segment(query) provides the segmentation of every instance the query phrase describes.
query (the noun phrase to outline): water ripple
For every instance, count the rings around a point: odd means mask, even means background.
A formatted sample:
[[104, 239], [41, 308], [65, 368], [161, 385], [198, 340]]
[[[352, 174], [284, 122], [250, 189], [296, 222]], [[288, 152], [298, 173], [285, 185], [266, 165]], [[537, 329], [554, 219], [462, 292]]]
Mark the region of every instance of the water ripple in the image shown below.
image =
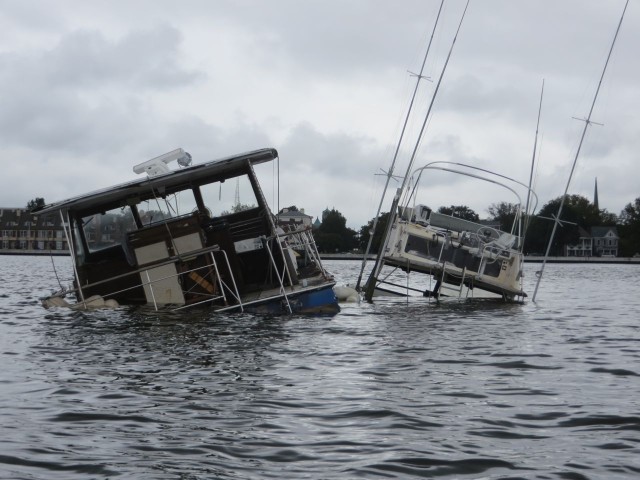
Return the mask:
[[[550, 265], [539, 303], [518, 305], [448, 301], [441, 304], [389, 299], [370, 304], [347, 304], [336, 317], [259, 317], [242, 314], [214, 316], [204, 309], [180, 314], [159, 313], [145, 308], [122, 308], [112, 311], [82, 312], [41, 309], [36, 294], [52, 288], [45, 275], [50, 259], [0, 257], [10, 290], [0, 294], [0, 352], [3, 363], [0, 394], [0, 478], [16, 479], [154, 478], [163, 480], [240, 479], [448, 478], [453, 479], [636, 479], [640, 473], [640, 359], [636, 268], [604, 266]], [[351, 277], [359, 264], [334, 262], [329, 268], [339, 276]], [[601, 298], [603, 287], [618, 299], [594, 305], [583, 298]], [[576, 278], [581, 278], [580, 299], [572, 286]]]

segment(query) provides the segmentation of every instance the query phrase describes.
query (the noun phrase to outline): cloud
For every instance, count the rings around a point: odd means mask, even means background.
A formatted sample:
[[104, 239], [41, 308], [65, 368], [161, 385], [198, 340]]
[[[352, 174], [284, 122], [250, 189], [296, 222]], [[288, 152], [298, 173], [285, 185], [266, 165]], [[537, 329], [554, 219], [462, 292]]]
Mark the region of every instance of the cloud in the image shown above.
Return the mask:
[[[38, 195], [52, 201], [130, 179], [132, 165], [178, 147], [184, 147], [199, 162], [267, 146], [277, 148], [281, 155], [281, 199], [284, 205], [296, 204], [315, 216], [326, 207], [339, 209], [355, 229], [374, 215], [384, 178], [375, 174], [389, 167], [415, 80], [406, 71], [419, 69], [439, 3], [410, 0], [397, 4], [381, 0], [246, 1], [216, 0], [113, 2], [45, 2], [35, 11], [21, 2], [8, 0], [0, 13], [0, 154], [11, 161], [3, 170], [0, 205], [19, 205]], [[588, 1], [548, 2], [489, 0], [471, 3], [416, 160], [416, 167], [434, 159], [472, 163], [527, 180], [532, 151], [541, 82], [545, 79], [538, 180], [543, 203], [562, 193], [582, 124], [570, 118], [586, 116], [623, 3]], [[637, 82], [640, 66], [634, 56], [640, 17], [630, 7], [593, 117], [606, 125], [590, 129], [574, 182], [575, 188], [591, 194], [594, 176], [599, 177], [601, 206], [616, 212], [637, 196], [638, 123], [634, 109], [640, 99]], [[465, 2], [447, 1], [427, 64], [426, 74], [437, 80]], [[395, 173], [403, 174], [435, 84], [422, 83]], [[491, 202], [502, 201], [456, 187], [449, 190], [463, 194], [459, 201], [482, 213]], [[438, 190], [428, 203], [435, 207], [441, 202]], [[443, 179], [438, 185], [443, 195], [451, 180]]]
[[64, 35], [53, 48], [0, 54], [0, 90], [4, 92], [3, 107], [0, 111], [0, 138], [5, 145], [81, 153], [104, 148], [110, 149], [150, 130], [152, 109], [141, 100], [140, 92], [180, 88], [196, 83], [203, 74], [180, 68], [179, 55], [180, 35], [174, 28], [160, 27], [154, 31], [136, 32], [115, 41], [109, 41], [99, 32], [78, 31]]
[[205, 74], [201, 72], [190, 71], [181, 66], [180, 57], [180, 46], [183, 36], [173, 27], [162, 25], [152, 30], [142, 31], [134, 31], [121, 38], [111, 41], [99, 32], [82, 30], [73, 32], [63, 37], [57, 46], [50, 51], [42, 53], [37, 60], [39, 69], [53, 86], [65, 89], [76, 88], [102, 88], [113, 85], [135, 89], [159, 89], [180, 87], [190, 85]]
[[[293, 127], [286, 140], [279, 145], [281, 185], [280, 190], [281, 207], [293, 205], [303, 208], [312, 216], [319, 216], [325, 208], [335, 208], [344, 214], [351, 228], [358, 228], [375, 214], [375, 206], [369, 190], [375, 186], [375, 163], [384, 157], [382, 150], [375, 143], [373, 139], [362, 136], [356, 137], [343, 134], [326, 134], [318, 131], [306, 122]], [[273, 194], [267, 185], [265, 194], [267, 198], [273, 198]]]

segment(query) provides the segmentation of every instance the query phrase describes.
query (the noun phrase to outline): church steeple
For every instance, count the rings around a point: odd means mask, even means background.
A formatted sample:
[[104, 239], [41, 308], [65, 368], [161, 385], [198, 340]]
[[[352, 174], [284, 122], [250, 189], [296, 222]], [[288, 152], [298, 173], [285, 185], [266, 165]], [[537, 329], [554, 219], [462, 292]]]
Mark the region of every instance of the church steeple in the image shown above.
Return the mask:
[[598, 192], [597, 178], [596, 176], [595, 183], [594, 198], [593, 203], [595, 207], [596, 211], [600, 212], [599, 211]]

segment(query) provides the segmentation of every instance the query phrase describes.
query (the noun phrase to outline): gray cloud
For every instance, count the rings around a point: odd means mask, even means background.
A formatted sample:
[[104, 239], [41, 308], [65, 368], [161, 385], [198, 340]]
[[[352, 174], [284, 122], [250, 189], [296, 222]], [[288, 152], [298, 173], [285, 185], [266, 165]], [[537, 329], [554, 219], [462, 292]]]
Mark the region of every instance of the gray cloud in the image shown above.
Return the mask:
[[[282, 203], [300, 205], [316, 216], [327, 206], [342, 210], [352, 227], [360, 227], [375, 213], [380, 187], [379, 168], [388, 168], [413, 80], [405, 72], [419, 67], [439, 1], [310, 1], [282, 0], [267, 2], [142, 0], [134, 3], [44, 2], [32, 13], [24, 2], [6, 1], [0, 14], [0, 93], [0, 153], [10, 161], [4, 167], [0, 191], [1, 205], [20, 205], [38, 195], [51, 201], [132, 178], [131, 166], [181, 145], [200, 162], [268, 145], [281, 152]], [[623, 2], [486, 0], [472, 3], [447, 72], [417, 163], [435, 159], [470, 162], [527, 178], [541, 81], [546, 79], [542, 132], [542, 160], [538, 177], [543, 202], [561, 194], [581, 125], [570, 118], [586, 114]], [[574, 185], [578, 193], [591, 193], [594, 176], [599, 177], [601, 205], [615, 213], [640, 194], [635, 180], [640, 173], [636, 157], [639, 125], [634, 107], [640, 99], [636, 80], [640, 74], [634, 51], [640, 26], [640, 16], [631, 6], [593, 119], [606, 125], [591, 129]], [[427, 74], [437, 79], [464, 2], [448, 0], [427, 66]], [[402, 173], [434, 84], [422, 86], [415, 117], [395, 173]], [[495, 200], [474, 195], [460, 200], [480, 212]], [[31, 191], [24, 191], [25, 177]]]
[[111, 42], [99, 32], [82, 30], [65, 35], [57, 46], [36, 59], [39, 68], [53, 85], [63, 88], [99, 88], [115, 84], [124, 88], [173, 88], [188, 85], [197, 80], [204, 73], [189, 71], [180, 66], [180, 44], [183, 38], [179, 31], [172, 27], [162, 25], [153, 30], [132, 32], [121, 38]]
[[188, 86], [199, 80], [204, 74], [180, 68], [179, 53], [181, 35], [175, 29], [162, 26], [153, 31], [135, 32], [115, 41], [109, 41], [99, 32], [77, 31], [64, 35], [56, 45], [49, 49], [0, 54], [0, 90], [4, 92], [3, 107], [0, 111], [0, 138], [6, 145], [59, 150], [82, 153], [103, 149], [113, 150], [153, 131], [153, 117], [156, 112], [141, 99], [147, 91], [156, 89], [165, 90]]

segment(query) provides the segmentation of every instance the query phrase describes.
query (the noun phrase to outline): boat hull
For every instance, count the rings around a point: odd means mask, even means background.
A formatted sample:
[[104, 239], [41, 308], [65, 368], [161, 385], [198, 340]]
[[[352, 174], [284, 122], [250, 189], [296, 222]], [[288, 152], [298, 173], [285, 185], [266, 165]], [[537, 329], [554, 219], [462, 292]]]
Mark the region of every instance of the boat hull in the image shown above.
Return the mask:
[[[522, 254], [512, 249], [499, 247], [494, 243], [482, 243], [463, 232], [397, 220], [392, 229], [389, 242], [390, 246], [384, 257], [384, 264], [409, 272], [421, 273], [432, 277], [436, 286], [432, 292], [428, 289], [422, 292], [424, 296], [493, 297], [510, 301], [526, 297], [526, 293], [521, 289], [520, 281], [522, 273]], [[441, 285], [446, 288], [440, 289]]]
[[[332, 315], [337, 314], [340, 310], [337, 299], [333, 290], [333, 284], [328, 284], [316, 289], [289, 293], [288, 292], [286, 298], [282, 295], [255, 302], [249, 302], [244, 304], [242, 310], [249, 313], [278, 315], [291, 313], [296, 314], [323, 315]], [[237, 306], [234, 310], [238, 310]]]

